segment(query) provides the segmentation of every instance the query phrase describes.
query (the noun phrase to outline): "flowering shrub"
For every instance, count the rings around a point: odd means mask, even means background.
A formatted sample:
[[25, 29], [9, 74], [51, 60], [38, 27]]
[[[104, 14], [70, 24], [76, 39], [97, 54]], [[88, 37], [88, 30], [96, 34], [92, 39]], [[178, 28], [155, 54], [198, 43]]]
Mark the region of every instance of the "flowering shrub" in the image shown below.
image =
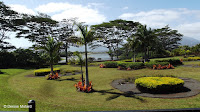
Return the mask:
[[60, 78], [60, 75], [59, 77], [58, 73], [53, 74], [53, 76], [50, 72], [50, 74], [46, 76], [47, 80], [54, 80]]
[[143, 78], [139, 78], [135, 80], [135, 83], [138, 89], [142, 91], [148, 92], [159, 93], [163, 93], [172, 91], [176, 91], [176, 89], [178, 89], [182, 87], [183, 87], [184, 83], [185, 82], [181, 79], [172, 77], [141, 77]]
[[92, 87], [93, 86], [91, 81], [90, 81], [88, 86], [86, 87], [85, 81], [84, 80], [83, 85], [81, 81], [78, 82], [78, 83], [74, 85], [76, 87], [77, 91], [87, 92], [91, 92], [93, 90]]

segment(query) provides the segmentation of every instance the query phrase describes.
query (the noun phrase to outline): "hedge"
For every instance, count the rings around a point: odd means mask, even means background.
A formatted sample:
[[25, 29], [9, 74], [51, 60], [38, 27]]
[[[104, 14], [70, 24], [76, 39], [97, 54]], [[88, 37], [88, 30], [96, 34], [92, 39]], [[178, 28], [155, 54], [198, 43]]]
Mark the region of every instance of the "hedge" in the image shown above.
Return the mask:
[[178, 91], [183, 88], [184, 82], [182, 79], [171, 77], [141, 77], [143, 78], [139, 78], [135, 80], [136, 87], [141, 91], [143, 92], [156, 93], [167, 93], [174, 92]]
[[165, 59], [161, 60], [155, 60], [155, 62], [168, 62], [173, 65], [175, 66], [178, 65], [182, 65], [183, 64], [180, 59]]
[[106, 68], [117, 68], [118, 67], [118, 63], [114, 61], [105, 61], [104, 64]]
[[186, 61], [195, 61], [200, 60], [200, 57], [187, 57], [189, 58], [184, 58], [181, 60]]
[[[51, 70], [50, 68], [48, 69], [39, 69], [34, 71], [35, 76], [44, 76], [49, 74]], [[54, 72], [58, 72], [59, 74], [60, 70], [59, 68], [54, 68], [53, 70]]]
[[150, 61], [151, 62], [147, 62], [146, 61], [145, 66], [149, 68], [153, 68], [153, 64], [154, 65], [158, 66], [160, 64], [162, 66], [168, 65], [170, 63], [168, 62], [162, 62]]

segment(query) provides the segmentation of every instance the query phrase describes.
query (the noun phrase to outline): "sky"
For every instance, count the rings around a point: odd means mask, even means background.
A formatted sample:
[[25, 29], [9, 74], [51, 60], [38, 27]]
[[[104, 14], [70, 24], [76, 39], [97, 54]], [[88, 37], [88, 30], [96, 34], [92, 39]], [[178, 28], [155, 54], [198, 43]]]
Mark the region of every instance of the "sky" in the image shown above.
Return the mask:
[[[66, 19], [74, 17], [77, 17], [79, 21], [84, 22], [89, 25], [99, 24], [103, 22], [107, 22], [111, 20], [120, 19], [131, 20], [135, 22], [139, 22], [148, 26], [146, 27], [157, 28], [161, 28], [167, 25], [169, 25], [172, 29], [177, 30], [185, 36], [194, 38], [200, 40], [200, 10], [199, 3], [200, 5], [200, 0], [1, 0], [5, 4], [9, 6], [14, 10], [21, 13], [26, 13], [30, 14], [37, 15], [38, 12], [45, 13], [51, 16], [55, 20], [59, 21], [65, 18]], [[22, 38], [17, 40], [13, 35], [10, 40], [7, 40], [17, 47], [30, 47], [31, 43], [26, 40]]]

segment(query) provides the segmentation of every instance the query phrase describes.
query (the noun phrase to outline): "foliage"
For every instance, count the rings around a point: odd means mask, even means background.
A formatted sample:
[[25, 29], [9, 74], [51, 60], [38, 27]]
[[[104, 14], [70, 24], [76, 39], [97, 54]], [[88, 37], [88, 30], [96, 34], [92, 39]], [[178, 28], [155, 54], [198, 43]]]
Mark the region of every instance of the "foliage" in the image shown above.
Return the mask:
[[87, 88], [89, 86], [89, 82], [88, 69], [88, 64], [87, 49], [87, 45], [91, 43], [93, 43], [91, 42], [97, 39], [97, 38], [95, 33], [93, 29], [90, 29], [90, 31], [87, 25], [84, 25], [80, 23], [75, 25], [77, 26], [77, 28], [80, 32], [80, 37], [79, 41], [81, 45], [82, 43], [85, 47], [85, 59], [86, 59], [85, 63], [86, 73], [86, 77], [85, 77], [86, 79], [85, 84]]
[[45, 44], [39, 45], [35, 47], [37, 49], [44, 50], [45, 53], [46, 51], [47, 56], [48, 61], [49, 59], [49, 63], [51, 68], [51, 72], [53, 75], [53, 64], [58, 62], [60, 60], [60, 56], [59, 51], [60, 47], [62, 44], [63, 43], [56, 40], [52, 37], [47, 37], [47, 41], [48, 40]]
[[173, 65], [175, 66], [178, 65], [182, 65], [183, 64], [180, 59], [166, 59], [162, 60], [153, 60], [156, 62], [168, 62]]
[[117, 68], [118, 67], [118, 63], [115, 61], [105, 61], [104, 64], [106, 68]]
[[0, 64], [0, 68], [15, 68], [13, 67], [18, 68], [38, 68], [43, 67], [47, 64], [46, 55], [41, 52], [30, 50], [32, 49], [16, 49], [16, 50], [12, 52], [4, 51], [6, 50], [0, 51], [0, 59], [1, 63]]
[[144, 67], [144, 63], [140, 62], [131, 62], [133, 63], [129, 63], [128, 66], [132, 69], [140, 69]]
[[7, 6], [2, 2], [0, 0], [0, 50], [11, 49], [15, 48], [14, 46], [10, 45], [10, 43], [6, 41], [6, 39], [10, 39], [9, 35], [8, 33], [12, 31], [18, 31], [19, 29], [19, 27], [23, 26], [25, 24], [23, 18], [24, 17], [20, 14], [12, 10], [11, 9], [11, 8]]
[[[44, 76], [50, 73], [51, 71], [51, 69], [39, 69], [34, 71], [35, 76]], [[55, 68], [53, 69], [54, 73], [58, 72], [59, 74], [60, 70], [59, 68]]]
[[124, 42], [123, 40], [131, 36], [135, 31], [137, 27], [140, 23], [136, 22], [123, 20], [119, 19], [111, 21], [107, 22], [104, 22], [100, 24], [96, 25], [93, 25], [92, 28], [94, 28], [100, 39], [100, 40], [97, 41], [93, 43], [93, 47], [97, 47], [102, 46], [106, 48], [108, 48], [109, 52], [108, 53], [112, 60], [113, 60], [114, 55], [115, 57], [116, 55], [118, 60], [119, 52], [119, 45], [120, 45]]
[[60, 77], [57, 72], [55, 74], [51, 74], [51, 73], [47, 75], [46, 74], [46, 79], [49, 80], [53, 80], [61, 78]]
[[[86, 85], [85, 82], [82, 83], [80, 80], [77, 84], [74, 85], [76, 87], [77, 91], [86, 92], [86, 93], [92, 92], [93, 88], [92, 88], [93, 85], [92, 85], [92, 82], [90, 80], [89, 85], [87, 86]], [[84, 80], [85, 81], [85, 80]]]
[[150, 61], [151, 62], [147, 62], [146, 61], [145, 66], [149, 68], [153, 68], [154, 65], [159, 66], [159, 65], [164, 66], [169, 64], [169, 62], [162, 62]]
[[200, 57], [187, 57], [189, 58], [184, 58], [181, 60], [186, 61], [195, 61], [200, 60]]
[[176, 91], [176, 90], [181, 88], [182, 86], [183, 88], [184, 82], [182, 79], [171, 77], [141, 77], [143, 78], [139, 78], [135, 80], [135, 83], [137, 87], [138, 88], [142, 91], [153, 93], [165, 93]]

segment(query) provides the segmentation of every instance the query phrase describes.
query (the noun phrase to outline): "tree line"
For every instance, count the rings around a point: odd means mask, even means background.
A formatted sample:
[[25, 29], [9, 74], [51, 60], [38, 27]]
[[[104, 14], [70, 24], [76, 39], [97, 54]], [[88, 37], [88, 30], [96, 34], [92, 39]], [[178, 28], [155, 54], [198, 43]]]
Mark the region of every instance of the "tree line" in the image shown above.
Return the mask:
[[[1, 13], [0, 20], [0, 51], [2, 52], [6, 50], [16, 48], [4, 40], [9, 39], [9, 37], [6, 33], [11, 32], [16, 32], [16, 38], [26, 38], [35, 44], [32, 47], [32, 52], [37, 54], [38, 51], [42, 55], [48, 54], [47, 59], [51, 60], [50, 57], [54, 57], [53, 59], [57, 61], [51, 61], [52, 65], [53, 64], [58, 62], [59, 60], [60, 49], [65, 49], [66, 63], [68, 63], [68, 48], [71, 46], [77, 46], [84, 45], [86, 48], [85, 50], [87, 51], [87, 46], [93, 49], [102, 46], [108, 49], [108, 53], [112, 60], [116, 57], [118, 59], [128, 59], [132, 58], [134, 62], [137, 56], [141, 56], [144, 62], [149, 60], [149, 58], [158, 57], [164, 57], [169, 55], [175, 49], [179, 48], [181, 37], [184, 36], [176, 30], [171, 29], [168, 25], [162, 28], [153, 29], [146, 26], [138, 22], [123, 20], [119, 19], [95, 25], [88, 26], [82, 23], [77, 22], [77, 18], [65, 19], [61, 21], [56, 21], [46, 14], [40, 13], [36, 15], [21, 14], [12, 10], [2, 2], [0, 2]], [[60, 43], [58, 47], [55, 48], [59, 51], [53, 53], [53, 54], [45, 52], [46, 51], [52, 52], [48, 48], [52, 47], [53, 43], [56, 44]], [[78, 29], [81, 32], [82, 36], [77, 36]], [[54, 41], [50, 44], [50, 41]]]

